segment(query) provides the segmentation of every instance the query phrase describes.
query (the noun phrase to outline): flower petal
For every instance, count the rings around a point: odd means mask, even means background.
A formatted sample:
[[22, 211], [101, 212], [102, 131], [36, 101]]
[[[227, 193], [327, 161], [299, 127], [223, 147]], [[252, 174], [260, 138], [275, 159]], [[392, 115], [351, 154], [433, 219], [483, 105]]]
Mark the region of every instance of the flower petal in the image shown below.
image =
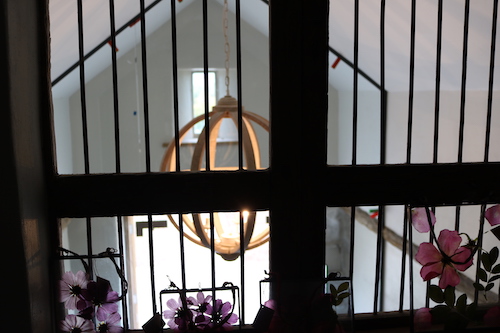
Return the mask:
[[[426, 208], [420, 207], [419, 208], [415, 208], [411, 210], [412, 218], [412, 223], [416, 230], [421, 233], [429, 232], [430, 230], [430, 225], [426, 210]], [[431, 221], [430, 221], [433, 226], [436, 222], [436, 219], [434, 214], [430, 211], [429, 210]]]
[[447, 255], [451, 257], [455, 252], [460, 245], [462, 241], [462, 239], [459, 235], [457, 231], [445, 229], [440, 232], [440, 234], [438, 238], [438, 242], [442, 251]]
[[174, 299], [171, 299], [167, 301], [167, 305], [170, 309], [175, 310], [179, 307], [179, 303]]
[[429, 308], [420, 308], [415, 312], [414, 316], [414, 320], [415, 328], [417, 331], [426, 330], [430, 329], [432, 325], [432, 315]]
[[500, 224], [500, 205], [494, 205], [486, 210], [485, 213], [485, 218], [487, 219], [491, 226], [494, 226]]
[[442, 274], [443, 268], [443, 264], [442, 262], [438, 262], [436, 263], [431, 263], [422, 267], [420, 274], [424, 281], [427, 281], [438, 276]]
[[458, 248], [454, 255], [452, 257], [453, 262], [454, 260], [454, 264], [455, 268], [461, 271], [465, 271], [468, 268], [473, 264], [473, 260], [471, 256], [472, 252], [469, 248], [463, 246]]
[[447, 286], [451, 286], [454, 287], [460, 283], [460, 278], [455, 268], [449, 265], [444, 265], [444, 269], [439, 282], [439, 287], [444, 290]]
[[488, 326], [494, 326], [492, 327], [500, 326], [500, 308], [499, 306], [495, 306], [491, 308], [485, 313], [485, 314], [483, 318], [484, 323]]
[[437, 248], [432, 244], [427, 242], [423, 242], [425, 243], [421, 243], [415, 256], [415, 258], [420, 264], [424, 265], [424, 266], [429, 264], [432, 263], [440, 262], [443, 258], [441, 254]]

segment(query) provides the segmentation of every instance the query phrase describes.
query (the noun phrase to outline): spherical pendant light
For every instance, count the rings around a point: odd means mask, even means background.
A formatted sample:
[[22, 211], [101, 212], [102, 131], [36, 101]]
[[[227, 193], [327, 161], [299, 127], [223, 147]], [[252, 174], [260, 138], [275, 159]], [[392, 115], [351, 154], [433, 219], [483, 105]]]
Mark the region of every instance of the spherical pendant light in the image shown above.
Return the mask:
[[[215, 252], [227, 260], [234, 260], [240, 256], [240, 213], [214, 213], [215, 240], [214, 245]], [[222, 121], [227, 118], [231, 119], [234, 126], [238, 127], [238, 104], [236, 99], [228, 95], [220, 99], [217, 104], [209, 114], [209, 162], [211, 171], [222, 170], [229, 170], [228, 167], [221, 168], [216, 165], [217, 140]], [[253, 124], [258, 125], [269, 133], [269, 124], [268, 120], [257, 114], [242, 109], [242, 147], [245, 163], [244, 168], [248, 170], [256, 170], [261, 168], [260, 163], [261, 158], [258, 139]], [[248, 212], [243, 212], [244, 249], [252, 249], [261, 245], [269, 240], [269, 229], [266, 217], [258, 219], [257, 214], [264, 214], [260, 212]], [[206, 214], [195, 213], [191, 214], [182, 214], [184, 225], [184, 236], [196, 244], [210, 248], [211, 244], [210, 234], [210, 221]], [[200, 134], [194, 148], [190, 169], [185, 171], [204, 171], [203, 162], [205, 158], [206, 134], [207, 128], [205, 127]], [[173, 139], [168, 146], [163, 158], [160, 171], [176, 171], [175, 143]], [[204, 114], [195, 118], [185, 125], [179, 132], [180, 145], [188, 132], [199, 122], [204, 121]], [[169, 215], [170, 220], [178, 230], [180, 225], [173, 216]], [[237, 170], [237, 166], [231, 169]]]

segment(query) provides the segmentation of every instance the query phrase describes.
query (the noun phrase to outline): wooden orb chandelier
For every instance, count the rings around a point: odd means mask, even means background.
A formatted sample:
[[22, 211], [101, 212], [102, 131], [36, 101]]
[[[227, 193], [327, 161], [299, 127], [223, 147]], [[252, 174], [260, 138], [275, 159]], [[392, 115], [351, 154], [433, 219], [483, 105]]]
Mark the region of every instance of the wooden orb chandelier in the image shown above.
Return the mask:
[[[266, 217], [257, 216], [265, 212], [245, 212], [241, 212], [225, 213], [213, 213], [214, 233], [214, 248], [216, 253], [226, 260], [234, 260], [239, 257], [241, 248], [247, 250], [255, 248], [269, 241], [269, 228]], [[231, 119], [233, 124], [238, 128], [238, 104], [236, 99], [227, 95], [218, 101], [209, 114], [209, 162], [211, 171], [224, 170], [236, 170], [238, 167], [217, 167], [216, 160], [217, 140], [223, 119]], [[253, 124], [258, 125], [269, 133], [269, 121], [261, 116], [245, 110], [242, 106], [242, 148], [245, 163], [244, 168], [248, 170], [256, 170], [261, 168], [260, 163], [261, 158], [258, 140]], [[193, 213], [182, 215], [184, 236], [191, 241], [201, 246], [211, 248], [210, 214]], [[204, 171], [203, 163], [205, 159], [206, 135], [207, 128], [204, 127], [195, 144], [190, 169], [184, 171]], [[162, 162], [160, 171], [171, 172], [176, 170], [176, 149], [175, 140], [172, 140], [167, 147]], [[204, 121], [205, 116], [201, 115], [188, 122], [179, 132], [179, 146], [192, 128], [199, 122]], [[240, 224], [243, 220], [244, 244], [240, 247]], [[179, 223], [174, 216], [169, 215], [170, 222], [180, 231]]]

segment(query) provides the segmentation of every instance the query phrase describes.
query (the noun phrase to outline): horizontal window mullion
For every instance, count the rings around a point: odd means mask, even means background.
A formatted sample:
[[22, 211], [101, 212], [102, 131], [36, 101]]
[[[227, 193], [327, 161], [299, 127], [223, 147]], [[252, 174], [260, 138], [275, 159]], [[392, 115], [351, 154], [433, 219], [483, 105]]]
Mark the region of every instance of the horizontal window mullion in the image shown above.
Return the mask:
[[466, 163], [462, 164], [433, 164], [391, 165], [337, 166], [328, 167], [324, 184], [326, 206], [378, 205], [405, 204], [420, 205], [457, 205], [470, 202], [491, 203], [500, 202], [500, 180], [497, 175], [500, 171], [500, 163]]
[[59, 176], [54, 179], [51, 194], [51, 204], [56, 217], [79, 217], [166, 213], [216, 211], [223, 211], [244, 209], [255, 210], [269, 210], [269, 171], [225, 172], [177, 173], [121, 174], [78, 175]]

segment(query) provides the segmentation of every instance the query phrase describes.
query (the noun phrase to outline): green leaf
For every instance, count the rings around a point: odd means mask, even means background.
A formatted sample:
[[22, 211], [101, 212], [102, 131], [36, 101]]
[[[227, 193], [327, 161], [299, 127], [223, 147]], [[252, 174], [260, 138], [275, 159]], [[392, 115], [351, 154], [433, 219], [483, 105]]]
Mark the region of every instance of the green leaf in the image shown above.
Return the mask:
[[455, 287], [447, 286], [444, 292], [444, 298], [445, 302], [449, 307], [453, 307], [455, 303]]
[[466, 314], [469, 319], [474, 320], [476, 316], [477, 309], [477, 305], [476, 303], [472, 303], [468, 306], [467, 307]]
[[339, 299], [343, 299], [350, 296], [350, 293], [349, 292], [345, 292], [340, 294], [336, 297]]
[[494, 274], [500, 273], [500, 264], [497, 264], [497, 265], [493, 267], [492, 272]]
[[481, 268], [480, 267], [477, 274], [479, 279], [485, 282], [487, 281], [487, 274], [485, 270]]
[[345, 282], [341, 284], [340, 284], [338, 288], [338, 291], [339, 293], [343, 291], [348, 290], [349, 286], [349, 282]]
[[497, 260], [499, 255], [499, 251], [498, 247], [493, 247], [490, 251], [489, 255], [490, 263], [493, 266]]
[[330, 284], [330, 292], [332, 296], [333, 297], [335, 298], [338, 293], [337, 290], [333, 284]]
[[491, 264], [489, 254], [485, 253], [482, 253], [481, 256], [481, 261], [486, 271], [490, 272], [491, 270]]
[[478, 283], [473, 283], [474, 288], [480, 291], [484, 290], [484, 286], [482, 284]]
[[492, 277], [491, 277], [488, 282], [492, 282], [497, 280], [500, 279], [500, 275], [496, 275]]
[[432, 315], [432, 318], [437, 321], [440, 322], [444, 321], [451, 310], [448, 306], [444, 305], [437, 305], [429, 311]]
[[465, 315], [466, 309], [467, 303], [466, 305], [467, 299], [467, 298], [466, 294], [463, 294], [457, 299], [456, 306], [457, 311], [462, 314]]
[[436, 285], [430, 285], [428, 291], [429, 296], [434, 302], [439, 303], [443, 303], [444, 301], [444, 295], [442, 290]]
[[343, 299], [335, 299], [334, 304], [336, 306], [340, 305], [342, 303]]
[[491, 290], [494, 286], [494, 284], [492, 283], [488, 283], [485, 288], [485, 291], [487, 291]]

